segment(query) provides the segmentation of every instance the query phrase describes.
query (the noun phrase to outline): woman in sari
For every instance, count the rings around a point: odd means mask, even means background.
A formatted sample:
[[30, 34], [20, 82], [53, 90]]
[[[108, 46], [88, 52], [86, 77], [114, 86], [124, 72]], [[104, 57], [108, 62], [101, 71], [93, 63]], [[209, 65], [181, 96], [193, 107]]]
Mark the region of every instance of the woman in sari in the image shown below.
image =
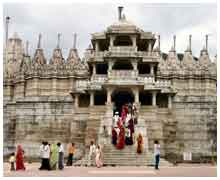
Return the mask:
[[51, 170], [56, 170], [58, 161], [58, 146], [56, 144], [52, 144], [51, 147], [50, 163], [50, 166]]
[[121, 125], [118, 139], [117, 146], [116, 144], [117, 149], [123, 149], [125, 145], [125, 130], [123, 126], [122, 127]]
[[137, 153], [140, 154], [143, 152], [143, 138], [140, 132], [137, 139]]
[[97, 145], [96, 152], [96, 159], [95, 157], [96, 163], [96, 165], [99, 169], [103, 164], [103, 163], [101, 159], [102, 154], [101, 150], [100, 145]]
[[117, 133], [114, 127], [112, 127], [112, 144], [115, 145], [117, 144]]
[[23, 158], [24, 160], [24, 152], [21, 146], [22, 145], [18, 145], [17, 147], [16, 160], [16, 171], [19, 170], [25, 170], [24, 162]]

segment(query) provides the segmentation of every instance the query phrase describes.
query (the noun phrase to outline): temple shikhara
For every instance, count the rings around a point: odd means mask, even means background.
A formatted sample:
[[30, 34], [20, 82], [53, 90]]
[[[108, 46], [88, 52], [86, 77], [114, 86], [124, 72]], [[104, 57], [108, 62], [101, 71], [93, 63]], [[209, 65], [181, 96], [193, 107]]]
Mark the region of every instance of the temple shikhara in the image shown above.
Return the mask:
[[[183, 160], [183, 156], [188, 154], [191, 161], [198, 161], [210, 159], [216, 152], [217, 120], [216, 116], [217, 112], [217, 76], [216, 59], [210, 60], [208, 49], [208, 35], [204, 41], [205, 45], [198, 58], [193, 55], [191, 48], [191, 41], [193, 37], [189, 34], [188, 46], [183, 54], [176, 52], [176, 36], [173, 37], [173, 45], [167, 54], [160, 49], [160, 35], [142, 30], [128, 20], [122, 12], [122, 8], [119, 6], [118, 21], [107, 27], [104, 32], [93, 33], [91, 37], [91, 43], [81, 59], [78, 54], [75, 35], [67, 60], [63, 58], [61, 45], [62, 37], [59, 33], [51, 59], [46, 59], [42, 47], [45, 36], [40, 34], [34, 55], [30, 56], [28, 52], [28, 41], [25, 45], [16, 33], [6, 41], [4, 52], [4, 135], [4, 156], [15, 149], [17, 145], [21, 144], [25, 151], [25, 158], [35, 159], [39, 158], [39, 147], [44, 139], [51, 143], [61, 141], [65, 149], [68, 143], [74, 142], [76, 146], [76, 153], [77, 163], [81, 164], [86, 163], [88, 152], [88, 147], [91, 141], [101, 145], [103, 149], [104, 164], [111, 165], [147, 165], [152, 163], [154, 141], [159, 140], [161, 148], [161, 164], [168, 164], [176, 160]], [[137, 141], [140, 133], [142, 137], [142, 152], [137, 154]]]

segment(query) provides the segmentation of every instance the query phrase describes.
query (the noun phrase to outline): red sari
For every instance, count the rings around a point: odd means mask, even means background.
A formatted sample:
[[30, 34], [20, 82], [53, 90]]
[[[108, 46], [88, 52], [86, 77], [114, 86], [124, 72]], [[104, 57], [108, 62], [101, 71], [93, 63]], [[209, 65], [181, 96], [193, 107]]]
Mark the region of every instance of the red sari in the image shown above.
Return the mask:
[[117, 146], [116, 144], [117, 149], [123, 149], [125, 145], [125, 131], [124, 127], [120, 127], [119, 138], [118, 136], [118, 141]]
[[16, 170], [25, 170], [25, 168], [23, 158], [23, 154], [24, 152], [20, 144], [19, 146], [18, 144], [17, 148], [16, 161]]

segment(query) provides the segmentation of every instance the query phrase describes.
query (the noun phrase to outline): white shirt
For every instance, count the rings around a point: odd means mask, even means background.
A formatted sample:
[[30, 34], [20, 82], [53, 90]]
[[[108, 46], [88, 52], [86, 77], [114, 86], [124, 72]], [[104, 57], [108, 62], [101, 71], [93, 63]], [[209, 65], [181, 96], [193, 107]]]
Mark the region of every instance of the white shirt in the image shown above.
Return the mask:
[[160, 155], [160, 144], [154, 144], [154, 155]]
[[60, 145], [59, 149], [58, 147], [58, 152], [64, 152], [64, 149], [62, 145]]
[[91, 155], [95, 153], [96, 149], [96, 148], [95, 144], [91, 145], [90, 144], [90, 149], [89, 154]]
[[48, 159], [50, 156], [50, 150], [49, 145], [44, 145], [46, 146], [43, 146], [42, 158]]
[[39, 149], [40, 156], [42, 159], [43, 155], [43, 149], [44, 145], [42, 144]]

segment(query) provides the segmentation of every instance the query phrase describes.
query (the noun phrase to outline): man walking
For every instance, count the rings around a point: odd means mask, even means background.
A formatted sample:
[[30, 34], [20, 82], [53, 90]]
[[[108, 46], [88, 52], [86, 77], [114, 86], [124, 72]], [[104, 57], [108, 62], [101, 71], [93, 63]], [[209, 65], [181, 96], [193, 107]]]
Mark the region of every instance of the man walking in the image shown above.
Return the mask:
[[89, 151], [88, 164], [88, 166], [91, 166], [91, 161], [94, 162], [95, 158], [96, 147], [93, 141], [91, 141]]
[[159, 165], [160, 157], [160, 145], [158, 141], [156, 140], [155, 139], [154, 145], [154, 149], [155, 163], [155, 169], [158, 170], [159, 170], [159, 166], [158, 168]]

